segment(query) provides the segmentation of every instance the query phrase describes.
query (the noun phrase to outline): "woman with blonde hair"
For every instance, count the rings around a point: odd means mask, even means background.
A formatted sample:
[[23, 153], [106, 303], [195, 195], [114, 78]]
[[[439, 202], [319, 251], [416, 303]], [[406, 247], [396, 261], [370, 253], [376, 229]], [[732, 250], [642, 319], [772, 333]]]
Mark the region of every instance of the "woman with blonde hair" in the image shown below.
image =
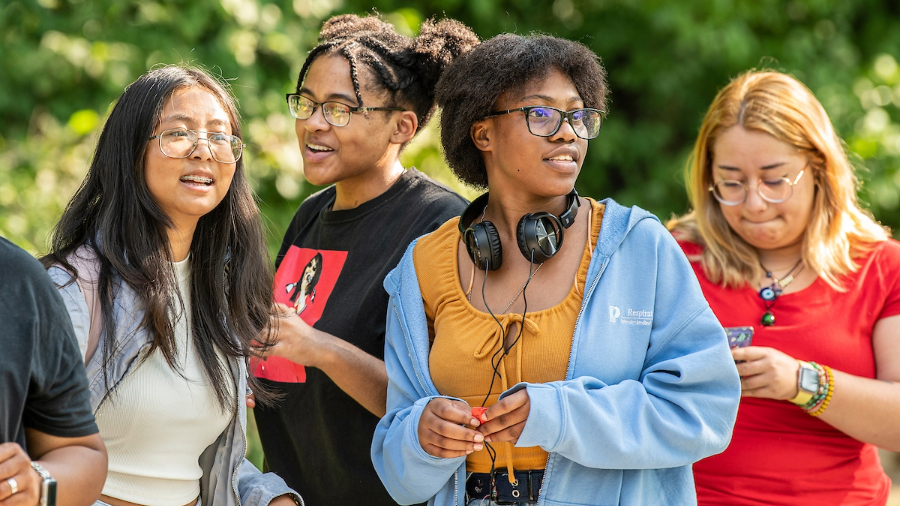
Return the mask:
[[894, 383], [900, 380], [900, 246], [856, 201], [857, 180], [846, 153], [823, 107], [805, 86], [792, 77], [776, 72], [752, 71], [740, 76], [719, 92], [706, 115], [685, 176], [693, 211], [668, 223], [690, 259], [708, 301], [727, 332], [742, 381], [742, 401], [731, 445], [725, 452], [696, 463], [694, 470], [700, 504], [828, 504], [885, 505], [891, 484], [881, 467], [875, 446], [900, 450], [900, 386]]

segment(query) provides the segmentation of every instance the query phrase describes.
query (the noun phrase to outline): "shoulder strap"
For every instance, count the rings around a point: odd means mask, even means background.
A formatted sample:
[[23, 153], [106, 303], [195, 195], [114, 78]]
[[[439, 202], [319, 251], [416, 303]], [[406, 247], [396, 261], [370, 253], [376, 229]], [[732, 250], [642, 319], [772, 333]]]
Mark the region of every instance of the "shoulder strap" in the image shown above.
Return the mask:
[[98, 347], [102, 328], [102, 314], [99, 296], [99, 262], [93, 249], [87, 246], [82, 246], [66, 259], [78, 272], [76, 282], [85, 298], [88, 310], [88, 314], [90, 321], [90, 326], [87, 346], [85, 354], [85, 364], [89, 361]]

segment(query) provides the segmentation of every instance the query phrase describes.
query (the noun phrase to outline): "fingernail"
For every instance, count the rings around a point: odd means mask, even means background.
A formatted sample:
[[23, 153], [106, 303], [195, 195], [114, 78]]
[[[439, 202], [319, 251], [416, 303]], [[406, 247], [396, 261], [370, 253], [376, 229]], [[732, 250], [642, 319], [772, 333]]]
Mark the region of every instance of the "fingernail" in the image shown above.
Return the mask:
[[476, 426], [480, 425], [480, 423], [478, 419], [472, 418], [470, 421], [469, 425], [472, 426]]
[[478, 433], [474, 436], [474, 438], [475, 442], [479, 443], [483, 441], [484, 440], [484, 436], [482, 434]]
[[492, 442], [493, 442], [491, 438], [489, 437], [491, 436], [488, 436], [484, 438], [484, 441], [489, 443]]
[[466, 453], [467, 455], [473, 453], [474, 450], [467, 450]]
[[481, 444], [475, 444], [474, 446], [474, 450], [477, 451], [479, 451], [483, 449], [483, 445]]

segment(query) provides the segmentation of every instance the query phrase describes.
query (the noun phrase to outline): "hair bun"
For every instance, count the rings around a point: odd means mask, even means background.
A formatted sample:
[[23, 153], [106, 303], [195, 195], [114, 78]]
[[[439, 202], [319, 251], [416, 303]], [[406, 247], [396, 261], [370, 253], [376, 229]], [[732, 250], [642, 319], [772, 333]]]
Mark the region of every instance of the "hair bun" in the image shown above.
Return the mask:
[[325, 41], [352, 36], [358, 37], [362, 32], [374, 32], [378, 33], [393, 32], [393, 28], [382, 20], [377, 16], [372, 16], [360, 17], [354, 14], [344, 14], [332, 17], [323, 23], [319, 36], [320, 41]]
[[451, 19], [443, 19], [437, 22], [429, 19], [422, 23], [419, 35], [415, 38], [412, 48], [416, 61], [416, 72], [427, 88], [432, 89], [439, 79], [444, 69], [457, 57], [479, 44], [479, 40], [473, 31], [461, 22]]
[[[375, 90], [388, 92], [387, 100], [415, 113], [418, 119], [417, 132], [427, 124], [435, 109], [435, 87], [442, 74], [455, 58], [479, 44], [479, 40], [472, 30], [456, 20], [445, 19], [440, 21], [428, 20], [422, 23], [419, 36], [411, 38], [397, 33], [392, 25], [386, 22], [376, 13], [365, 17], [349, 14], [337, 15], [324, 22], [319, 34], [320, 44], [312, 49], [301, 70], [296, 88], [300, 90], [312, 62], [322, 55], [339, 55], [347, 60], [350, 66], [350, 77], [358, 103], [364, 104], [360, 90], [360, 80], [371, 80], [366, 83]], [[360, 68], [365, 68], [368, 72], [361, 72]]]

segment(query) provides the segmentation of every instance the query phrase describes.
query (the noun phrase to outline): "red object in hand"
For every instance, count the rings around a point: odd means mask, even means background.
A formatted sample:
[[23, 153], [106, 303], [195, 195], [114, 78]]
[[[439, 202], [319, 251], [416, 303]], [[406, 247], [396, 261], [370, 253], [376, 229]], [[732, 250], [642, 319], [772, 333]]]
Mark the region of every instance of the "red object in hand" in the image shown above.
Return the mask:
[[471, 413], [474, 418], [476, 418], [479, 422], [483, 421], [482, 418], [483, 414], [485, 413], [488, 408], [486, 407], [475, 407], [471, 408]]

